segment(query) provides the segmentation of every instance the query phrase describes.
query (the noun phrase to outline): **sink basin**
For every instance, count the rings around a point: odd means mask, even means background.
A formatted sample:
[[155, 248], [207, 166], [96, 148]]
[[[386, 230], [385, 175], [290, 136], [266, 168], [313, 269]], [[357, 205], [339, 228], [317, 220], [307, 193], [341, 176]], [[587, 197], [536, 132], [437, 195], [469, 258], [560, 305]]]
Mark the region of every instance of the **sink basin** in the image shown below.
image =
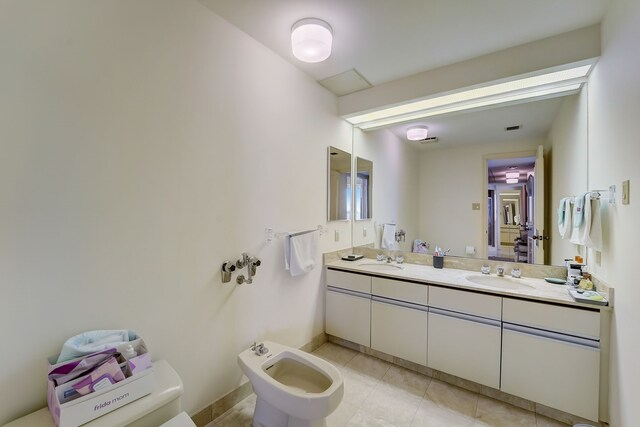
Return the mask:
[[387, 263], [362, 263], [364, 264], [360, 264], [360, 266], [370, 268], [368, 269], [384, 271], [387, 270], [399, 270], [403, 269], [403, 267], [398, 265]]
[[466, 277], [466, 279], [473, 283], [481, 285], [504, 289], [533, 289], [533, 287], [521, 282], [517, 279], [513, 279], [504, 277], [491, 276], [485, 275], [471, 275]]

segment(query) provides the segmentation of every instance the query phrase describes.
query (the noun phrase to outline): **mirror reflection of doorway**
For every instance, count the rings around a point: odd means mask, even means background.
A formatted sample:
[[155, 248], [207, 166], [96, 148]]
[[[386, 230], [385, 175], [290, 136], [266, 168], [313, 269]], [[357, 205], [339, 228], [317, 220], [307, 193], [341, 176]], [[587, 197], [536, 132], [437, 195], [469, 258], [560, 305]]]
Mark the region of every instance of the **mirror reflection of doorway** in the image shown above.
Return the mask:
[[531, 209], [534, 195], [527, 189], [527, 181], [534, 173], [535, 157], [520, 157], [518, 158], [489, 159], [487, 163], [488, 167], [488, 181], [487, 208], [488, 258], [494, 260], [524, 262], [531, 262], [528, 245], [528, 230], [532, 223]]

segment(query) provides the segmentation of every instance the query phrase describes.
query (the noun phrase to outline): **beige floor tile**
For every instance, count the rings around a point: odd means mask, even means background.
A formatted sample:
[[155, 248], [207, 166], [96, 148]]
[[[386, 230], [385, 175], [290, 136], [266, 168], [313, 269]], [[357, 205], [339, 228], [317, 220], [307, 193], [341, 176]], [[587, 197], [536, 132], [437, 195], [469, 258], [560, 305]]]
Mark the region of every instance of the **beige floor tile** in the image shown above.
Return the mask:
[[345, 427], [358, 410], [358, 407], [347, 402], [343, 401], [334, 412], [327, 417], [327, 427]]
[[413, 427], [470, 427], [474, 425], [474, 419], [452, 410], [438, 405], [429, 399], [423, 399], [411, 425]]
[[343, 401], [347, 402], [359, 407], [381, 381], [355, 371], [344, 369], [342, 373], [343, 374], [344, 388], [344, 394]]
[[536, 414], [536, 426], [539, 427], [566, 427], [570, 425], [544, 416], [539, 414]]
[[419, 397], [423, 397], [425, 394], [431, 379], [426, 376], [407, 369], [392, 365], [381, 380], [385, 383], [391, 385], [397, 388]]
[[438, 405], [471, 418], [475, 417], [478, 400], [478, 394], [443, 382], [438, 380], [433, 379], [430, 383], [426, 393], [425, 398], [429, 399]]
[[510, 427], [523, 426], [536, 427], [536, 419], [534, 413], [503, 402], [488, 398], [484, 396], [479, 396], [476, 417], [478, 422], [482, 425], [497, 427]]
[[390, 363], [381, 360], [374, 357], [359, 353], [345, 365], [345, 368], [352, 370], [376, 379], [382, 379], [390, 367]]
[[347, 425], [347, 427], [396, 427], [396, 426], [383, 419], [377, 418], [367, 413], [361, 409], [356, 412]]
[[251, 427], [256, 400], [256, 395], [253, 394], [246, 398], [215, 420], [214, 421], [214, 426], [219, 427]]
[[333, 364], [338, 367], [346, 365], [350, 361], [359, 353], [354, 350], [343, 347], [330, 342], [327, 342], [324, 344], [315, 351], [312, 354], [325, 360]]
[[367, 398], [363, 403], [361, 407], [369, 416], [386, 421], [397, 427], [409, 427], [416, 413], [418, 408], [422, 402], [422, 398], [388, 384], [380, 383]]

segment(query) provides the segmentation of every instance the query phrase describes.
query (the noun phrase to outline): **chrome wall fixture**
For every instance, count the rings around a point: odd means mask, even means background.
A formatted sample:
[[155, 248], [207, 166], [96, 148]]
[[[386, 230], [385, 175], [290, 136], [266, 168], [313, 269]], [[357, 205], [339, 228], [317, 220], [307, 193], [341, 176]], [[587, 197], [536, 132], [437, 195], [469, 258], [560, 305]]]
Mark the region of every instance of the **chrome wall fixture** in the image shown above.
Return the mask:
[[261, 261], [255, 256], [251, 256], [247, 253], [243, 253], [240, 259], [235, 262], [235, 264], [229, 261], [225, 261], [222, 265], [221, 270], [222, 283], [227, 283], [231, 281], [232, 273], [237, 269], [242, 269], [247, 267], [247, 276], [241, 274], [237, 276], [236, 280], [237, 284], [241, 284], [246, 283], [251, 284], [256, 273], [257, 267], [261, 265]]

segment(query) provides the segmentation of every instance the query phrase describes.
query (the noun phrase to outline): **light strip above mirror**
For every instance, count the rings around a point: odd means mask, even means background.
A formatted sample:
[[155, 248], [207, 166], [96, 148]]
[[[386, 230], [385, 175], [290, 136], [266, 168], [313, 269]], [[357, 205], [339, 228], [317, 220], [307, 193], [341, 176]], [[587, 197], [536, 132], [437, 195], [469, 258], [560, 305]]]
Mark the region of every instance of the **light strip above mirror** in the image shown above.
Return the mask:
[[583, 83], [587, 81], [587, 76], [596, 60], [574, 64], [569, 68], [551, 71], [533, 76], [514, 78], [510, 80], [462, 90], [454, 93], [450, 93], [383, 109], [344, 117], [349, 122], [355, 126], [364, 130], [369, 130], [394, 124], [432, 116], [480, 108], [498, 104], [514, 103], [535, 98], [543, 98], [563, 95], [578, 91]]

